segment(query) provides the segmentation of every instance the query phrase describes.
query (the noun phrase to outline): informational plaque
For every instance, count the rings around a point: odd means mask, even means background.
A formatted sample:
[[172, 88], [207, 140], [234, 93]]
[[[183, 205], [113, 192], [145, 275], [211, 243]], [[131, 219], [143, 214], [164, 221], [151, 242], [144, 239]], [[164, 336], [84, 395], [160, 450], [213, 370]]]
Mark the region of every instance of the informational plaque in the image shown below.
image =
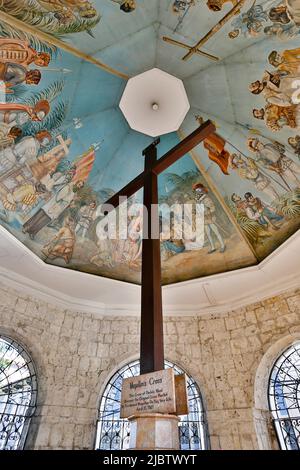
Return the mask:
[[175, 384], [176, 406], [176, 414], [177, 416], [186, 415], [189, 413], [188, 403], [187, 382], [187, 378], [186, 374], [182, 374], [180, 375], [176, 375], [175, 378]]
[[129, 378], [123, 380], [121, 402], [121, 418], [125, 418], [142, 413], [153, 413], [172, 414], [176, 413], [175, 384], [174, 372], [173, 369], [168, 369], [164, 370]]

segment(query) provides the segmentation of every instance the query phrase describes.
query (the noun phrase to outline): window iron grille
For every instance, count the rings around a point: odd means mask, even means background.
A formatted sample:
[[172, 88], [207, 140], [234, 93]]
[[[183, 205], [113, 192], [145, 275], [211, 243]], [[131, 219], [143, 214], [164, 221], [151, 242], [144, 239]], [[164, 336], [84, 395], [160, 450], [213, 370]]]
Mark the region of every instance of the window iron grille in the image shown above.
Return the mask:
[[19, 450], [24, 448], [26, 438], [31, 419], [36, 409], [37, 385], [36, 375], [32, 361], [30, 357], [24, 349], [16, 341], [0, 335], [0, 450]]
[[[107, 450], [125, 450], [129, 448], [130, 436], [130, 424], [128, 420], [120, 418], [121, 394], [123, 379], [140, 375], [140, 365], [139, 361], [135, 361], [128, 364], [115, 373], [108, 383], [102, 396], [100, 406], [98, 423], [97, 424], [96, 449]], [[189, 414], [181, 417], [179, 428], [180, 446], [182, 450], [204, 450], [209, 448], [209, 443], [207, 422], [200, 391], [195, 381], [187, 373], [187, 384], [189, 408]], [[184, 373], [182, 369], [168, 361], [165, 361], [165, 368], [173, 368], [176, 375]]]
[[269, 386], [269, 404], [273, 419], [274, 425], [280, 446], [282, 450], [300, 450], [300, 342], [294, 344], [283, 353], [277, 360], [274, 365], [270, 375]]

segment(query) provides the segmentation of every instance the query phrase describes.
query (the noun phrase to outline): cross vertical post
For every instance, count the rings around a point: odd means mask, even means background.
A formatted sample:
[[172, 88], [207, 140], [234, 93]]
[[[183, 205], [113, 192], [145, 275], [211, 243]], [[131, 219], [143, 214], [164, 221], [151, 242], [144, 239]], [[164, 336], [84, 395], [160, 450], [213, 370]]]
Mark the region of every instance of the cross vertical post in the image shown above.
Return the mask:
[[158, 198], [158, 176], [204, 140], [212, 133], [216, 131], [215, 125], [208, 120], [158, 160], [156, 147], [160, 140], [159, 138], [143, 151], [145, 158], [145, 170], [105, 203], [106, 208], [104, 214], [106, 215], [120, 204], [120, 197], [130, 197], [144, 187], [144, 205], [142, 263], [142, 298], [140, 354], [141, 374], [164, 370], [163, 324], [162, 307], [161, 264]]
[[141, 326], [140, 355], [140, 362], [141, 374], [143, 374], [164, 369], [163, 319], [162, 310], [161, 266], [159, 226], [158, 191], [158, 176], [152, 171], [157, 161], [157, 150], [156, 145], [160, 142], [157, 140], [144, 150], [145, 162], [144, 199], [144, 216], [148, 221], [144, 220], [143, 227], [144, 234], [143, 239], [142, 263]]

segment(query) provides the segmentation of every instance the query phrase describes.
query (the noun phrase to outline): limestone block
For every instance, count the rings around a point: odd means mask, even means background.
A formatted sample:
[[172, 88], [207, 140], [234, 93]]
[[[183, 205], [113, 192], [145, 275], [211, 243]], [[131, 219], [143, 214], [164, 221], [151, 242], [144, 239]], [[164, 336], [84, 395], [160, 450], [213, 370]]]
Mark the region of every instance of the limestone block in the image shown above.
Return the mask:
[[113, 336], [112, 334], [105, 334], [104, 337], [104, 343], [107, 344], [112, 344], [112, 340]]
[[20, 298], [18, 298], [15, 307], [16, 311], [21, 313], [25, 313], [27, 308], [28, 302]]
[[231, 330], [235, 330], [237, 328], [236, 323], [234, 317], [230, 317], [225, 319], [226, 329], [230, 331]]
[[58, 423], [58, 424], [53, 425], [51, 429], [50, 436], [49, 444], [51, 448], [55, 449], [59, 447], [60, 446], [63, 439], [64, 434], [64, 430], [63, 429], [62, 424]]
[[234, 354], [238, 354], [243, 351], [247, 351], [248, 347], [248, 340], [246, 337], [242, 336], [243, 337], [235, 338], [235, 339], [231, 341], [231, 345], [232, 353]]
[[286, 300], [290, 311], [293, 312], [299, 312], [300, 310], [300, 294], [296, 294], [298, 295], [288, 297]]
[[112, 343], [115, 344], [120, 344], [124, 343], [124, 335], [119, 333], [117, 334], [113, 334], [112, 337]]
[[41, 447], [41, 446], [46, 448], [49, 447], [51, 426], [46, 422], [41, 421], [38, 427], [38, 431], [35, 443], [36, 448], [37, 447]]
[[260, 328], [260, 332], [265, 333], [265, 332], [274, 331], [275, 329], [275, 321], [272, 319], [265, 321], [261, 324]]
[[246, 311], [245, 316], [246, 322], [249, 324], [256, 324], [257, 322], [257, 318], [255, 312], [256, 311]]

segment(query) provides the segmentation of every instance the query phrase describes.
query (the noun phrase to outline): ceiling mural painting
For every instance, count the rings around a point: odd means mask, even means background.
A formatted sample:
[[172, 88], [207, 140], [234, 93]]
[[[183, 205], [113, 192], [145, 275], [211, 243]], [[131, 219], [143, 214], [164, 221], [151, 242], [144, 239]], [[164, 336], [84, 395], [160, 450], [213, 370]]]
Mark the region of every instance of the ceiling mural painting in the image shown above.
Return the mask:
[[[300, 56], [299, 41], [295, 39], [283, 42], [282, 37], [272, 38], [252, 45], [226, 59], [220, 64], [202, 71], [186, 80], [185, 85], [189, 96], [194, 96], [194, 106], [184, 123], [185, 135], [194, 127], [194, 119], [199, 123], [204, 118], [210, 118], [216, 122], [219, 141], [197, 148], [197, 157], [209, 175], [253, 247], [259, 259], [263, 259], [299, 228], [300, 200], [299, 133], [299, 90]], [[201, 82], [203, 92], [199, 98], [195, 95]], [[212, 162], [217, 154], [217, 161]]]
[[204, 213], [203, 240], [198, 241], [193, 239], [176, 237], [176, 227], [171, 226], [171, 237], [166, 238], [162, 229], [162, 241], [161, 245], [162, 257], [162, 277], [164, 283], [171, 283], [201, 277], [215, 273], [237, 269], [243, 266], [249, 266], [255, 264], [256, 260], [251, 250], [237, 229], [232, 223], [225, 205], [215, 192], [207, 179], [195, 161], [188, 155], [183, 161], [172, 166], [167, 172], [163, 173], [160, 179], [160, 204], [166, 204], [170, 207], [177, 204], [193, 205], [197, 203], [202, 204]]
[[[188, 237], [176, 238], [175, 224], [169, 234], [162, 231], [161, 240], [163, 284], [169, 284], [254, 265], [272, 252], [300, 227], [300, 106], [297, 102], [300, 86], [295, 88], [295, 81], [300, 81], [300, 53], [298, 36], [300, 25], [299, 0], [236, 1], [210, 0], [130, 0], [1, 0], [0, 12], [10, 15], [9, 23], [1, 22], [0, 31], [0, 224], [46, 263], [133, 283], [140, 283], [141, 259], [141, 234], [126, 239], [103, 240], [98, 237], [97, 226], [102, 219], [100, 206], [143, 170], [142, 151], [153, 139], [130, 128], [118, 106], [127, 83], [123, 75], [134, 76], [156, 67], [183, 80], [191, 108], [178, 132], [163, 136], [158, 149], [160, 157], [204, 121], [210, 118], [216, 125], [216, 132], [159, 177], [160, 204], [203, 202], [205, 217], [202, 246]], [[50, 37], [58, 39], [99, 60], [116, 73], [111, 73], [54, 45]], [[142, 225], [142, 213], [134, 210], [134, 203], [142, 203], [142, 191], [129, 200], [128, 226], [133, 225], [138, 233]], [[49, 35], [49, 41], [13, 25], [16, 19]]]
[[299, 5], [297, 1], [291, 1], [287, 0], [279, 3], [270, 0], [265, 2], [254, 1], [250, 7], [242, 13], [231, 23], [232, 29], [228, 35], [231, 39], [235, 39], [242, 35], [245, 37], [254, 38], [263, 35], [280, 39], [285, 40], [297, 37], [299, 33], [300, 23]]
[[[253, 248], [258, 259], [262, 260], [299, 228], [300, 202], [300, 169], [297, 154], [297, 136], [287, 138], [290, 143], [284, 144], [272, 137], [268, 137], [257, 129], [250, 129], [237, 125], [232, 125], [220, 120], [215, 119], [217, 130], [215, 135], [205, 140], [202, 146], [198, 146], [194, 153], [194, 157], [202, 171], [209, 179], [215, 190], [222, 198], [231, 212], [239, 226]], [[193, 109], [184, 124], [184, 135], [189, 133], [190, 129], [194, 128], [194, 120], [198, 122], [208, 118], [205, 114], [199, 115], [199, 110]]]
[[208, 66], [215, 61], [221, 60], [265, 37], [283, 39], [297, 37], [299, 26], [299, 12], [297, 8], [297, 1], [279, 0], [236, 0], [230, 1], [216, 0], [94, 0], [1, 0], [0, 10], [34, 28], [48, 34], [109, 65], [118, 73], [133, 75], [140, 73], [155, 66], [175, 75], [179, 78], [185, 78]]
[[45, 32], [58, 37], [67, 37], [67, 35], [83, 32], [93, 36], [93, 30], [100, 21], [101, 16], [91, 2], [84, 0], [3, 0], [1, 3], [1, 9], [5, 12], [28, 24], [33, 26]]

